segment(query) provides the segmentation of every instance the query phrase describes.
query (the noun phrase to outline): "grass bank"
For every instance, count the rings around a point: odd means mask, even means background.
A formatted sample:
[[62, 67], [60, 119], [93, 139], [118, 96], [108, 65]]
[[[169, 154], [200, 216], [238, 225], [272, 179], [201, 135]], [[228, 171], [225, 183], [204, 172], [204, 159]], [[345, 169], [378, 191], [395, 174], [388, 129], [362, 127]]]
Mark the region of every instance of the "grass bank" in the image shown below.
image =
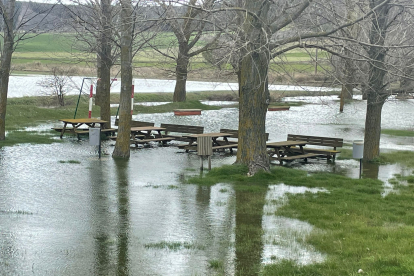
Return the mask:
[[[60, 119], [73, 118], [76, 110], [76, 118], [86, 117], [88, 113], [88, 101], [87, 97], [82, 97], [79, 102], [79, 106], [77, 108], [78, 96], [65, 96], [65, 106], [56, 106], [55, 99], [48, 97], [32, 97], [12, 98], [8, 99], [6, 118], [6, 130], [7, 132], [5, 141], [0, 141], [0, 147], [24, 143], [50, 143], [55, 142], [56, 132], [52, 130], [39, 132], [35, 131], [26, 131], [25, 127], [33, 127], [47, 123], [55, 123]], [[171, 103], [172, 93], [141, 93], [134, 98], [138, 102], [170, 102], [169, 103], [156, 106], [134, 106], [134, 114], [145, 113], [158, 113], [171, 112], [175, 109], [185, 108], [192, 109], [216, 110], [221, 108], [217, 106], [207, 105], [200, 103], [200, 100], [214, 98], [216, 94], [225, 97], [223, 93], [210, 93], [206, 92], [188, 96], [189, 100], [183, 103]], [[93, 106], [92, 117], [100, 117], [100, 106]], [[115, 104], [119, 102], [119, 94], [113, 94], [111, 100]], [[117, 115], [118, 108], [114, 106], [111, 110], [111, 116]]]
[[[324, 262], [302, 266], [288, 260], [278, 260], [279, 256], [274, 256], [275, 263], [264, 267], [260, 275], [322, 275], [370, 275], [374, 276], [399, 275], [414, 275], [414, 261], [412, 257], [414, 226], [414, 177], [396, 177], [394, 181], [400, 192], [381, 197], [382, 181], [370, 179], [353, 179], [333, 174], [321, 173], [310, 175], [304, 171], [280, 167], [272, 169], [271, 173], [261, 173], [251, 177], [246, 176], [247, 168], [236, 166], [228, 166], [212, 170], [204, 176], [191, 178], [187, 182], [203, 185], [212, 185], [216, 183], [228, 182], [233, 183], [236, 195], [236, 222], [245, 216], [261, 218], [263, 214], [263, 207], [266, 202], [264, 195], [269, 184], [283, 183], [287, 185], [314, 188], [325, 188], [327, 192], [296, 194], [289, 194], [287, 203], [282, 205], [274, 212], [274, 216], [281, 216], [308, 222], [315, 227], [312, 234], [296, 241], [313, 247], [327, 256]], [[261, 259], [253, 256], [262, 251], [261, 228], [260, 220], [256, 220], [256, 229], [253, 224], [236, 226], [236, 260], [239, 256], [248, 256], [260, 263]], [[260, 248], [251, 247], [250, 240], [256, 241]], [[237, 241], [237, 237], [249, 235], [250, 241], [242, 238]], [[249, 264], [253, 270], [257, 272], [258, 265]], [[236, 264], [239, 268], [248, 269], [241, 264]], [[237, 200], [238, 195], [244, 200]], [[357, 272], [361, 269], [363, 274]]]

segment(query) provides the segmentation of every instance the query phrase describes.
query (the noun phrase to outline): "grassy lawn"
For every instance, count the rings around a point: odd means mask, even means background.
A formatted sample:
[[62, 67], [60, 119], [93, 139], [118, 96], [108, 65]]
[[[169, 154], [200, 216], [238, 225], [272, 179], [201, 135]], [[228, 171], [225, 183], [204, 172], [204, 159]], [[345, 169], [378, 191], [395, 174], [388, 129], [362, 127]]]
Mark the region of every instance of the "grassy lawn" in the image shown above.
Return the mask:
[[[236, 259], [240, 256], [250, 256], [253, 260], [255, 255], [260, 254], [262, 245], [260, 220], [256, 220], [256, 224], [244, 223], [243, 216], [262, 218], [263, 207], [266, 202], [264, 195], [269, 184], [283, 183], [287, 185], [314, 188], [325, 188], [327, 192], [296, 194], [288, 194], [288, 202], [277, 209], [274, 215], [306, 221], [315, 227], [312, 233], [306, 238], [298, 238], [297, 242], [310, 245], [327, 256], [325, 262], [301, 266], [291, 261], [281, 261], [264, 267], [260, 275], [301, 275], [305, 276], [316, 275], [326, 276], [341, 275], [373, 275], [377, 276], [396, 275], [414, 275], [413, 243], [414, 227], [414, 176], [402, 177], [397, 175], [393, 180], [395, 187], [399, 189], [399, 193], [391, 193], [385, 197], [381, 196], [382, 184], [380, 180], [366, 179], [353, 179], [333, 174], [319, 173], [310, 175], [304, 171], [280, 167], [272, 169], [271, 173], [263, 173], [250, 177], [246, 176], [247, 168], [236, 166], [225, 166], [211, 171], [203, 177], [192, 177], [187, 182], [202, 185], [211, 185], [224, 182], [233, 183], [237, 200], [236, 221], [240, 221], [241, 226], [236, 226]], [[257, 265], [239, 263], [235, 265], [244, 270], [245, 275], [254, 275], [258, 269]], [[414, 161], [414, 152], [407, 153]], [[363, 274], [357, 273], [362, 268]], [[260, 263], [260, 257], [255, 259]], [[255, 246], [251, 244], [254, 240]]]
[[[84, 67], [90, 66], [89, 62], [93, 63], [96, 55], [82, 52], [73, 45], [74, 35], [69, 33], [63, 34], [49, 33], [51, 34], [41, 34], [23, 41], [19, 43], [13, 56], [13, 64], [20, 66], [14, 71], [21, 72], [33, 71], [35, 72], [41, 70], [35, 66], [39, 64], [53, 66], [58, 66], [64, 64], [73, 66]], [[294, 71], [305, 73], [310, 73], [314, 72], [314, 66], [312, 63], [315, 53], [300, 49], [293, 50], [274, 60], [274, 63], [270, 66], [273, 71], [282, 73], [289, 72], [290, 74]], [[135, 67], [156, 67], [161, 65], [164, 68], [170, 68], [173, 70], [175, 66], [173, 61], [164, 57], [156, 51], [148, 47], [138, 51], [133, 61]], [[169, 55], [176, 52], [178, 48], [173, 33], [164, 32], [156, 35], [152, 43], [164, 51], [168, 50]], [[207, 63], [201, 54], [191, 59], [191, 69], [212, 69], [212, 65]], [[322, 61], [326, 58], [327, 54], [319, 51], [318, 56], [320, 62], [325, 63]], [[206, 44], [206, 40], [200, 40], [195, 47], [201, 47]], [[227, 64], [224, 68], [231, 70], [231, 66]], [[317, 70], [322, 70], [323, 66], [319, 66]], [[22, 69], [24, 64], [26, 68]]]

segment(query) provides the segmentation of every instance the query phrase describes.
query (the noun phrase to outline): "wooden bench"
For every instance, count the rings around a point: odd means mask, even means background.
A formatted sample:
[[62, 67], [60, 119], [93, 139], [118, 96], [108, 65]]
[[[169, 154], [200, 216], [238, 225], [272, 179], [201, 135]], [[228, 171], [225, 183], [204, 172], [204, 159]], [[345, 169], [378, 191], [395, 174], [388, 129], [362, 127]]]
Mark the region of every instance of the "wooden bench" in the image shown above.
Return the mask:
[[130, 140], [130, 143], [135, 145], [138, 146], [138, 144], [147, 144], [151, 142], [159, 142], [163, 144], [165, 143], [163, 142], [167, 142], [175, 139], [171, 137], [163, 137], [161, 138], [154, 138], [148, 139]]
[[[57, 128], [50, 128], [58, 132], [62, 132], [63, 128], [64, 127], [61, 127]], [[73, 132], [74, 130], [73, 128], [65, 128], [65, 132]], [[89, 129], [87, 128], [78, 128], [75, 130], [83, 131], [85, 131]]]
[[306, 153], [304, 154], [288, 156], [286, 156], [279, 158], [283, 161], [290, 161], [298, 159], [305, 159], [303, 160], [307, 161], [307, 158], [311, 158], [324, 156], [324, 154], [310, 153]]
[[[107, 129], [101, 129], [101, 133], [105, 134], [107, 136], [113, 137], [114, 133], [118, 130], [117, 129], [111, 128]], [[75, 134], [77, 135], [78, 139], [80, 139], [80, 136], [84, 135], [89, 134], [89, 129], [85, 129], [87, 130], [75, 130]]]
[[[217, 142], [221, 145], [219, 146], [215, 146], [213, 147], [213, 151], [215, 150], [226, 149], [230, 149], [231, 153], [233, 149], [238, 147], [238, 143], [237, 140], [228, 140], [228, 144], [227, 145], [225, 140], [217, 140]], [[230, 138], [238, 139], [239, 134], [238, 131], [239, 130], [227, 129], [220, 129], [220, 133], [226, 133], [233, 134], [227, 138], [229, 139]], [[268, 140], [269, 134], [270, 133], [266, 133], [266, 141]]]
[[[192, 141], [188, 138], [182, 136], [184, 135], [193, 134], [202, 134], [204, 131], [204, 127], [202, 126], [181, 125], [175, 124], [169, 124], [161, 123], [161, 127], [166, 129], [164, 137], [165, 136], [171, 137], [175, 140], [187, 142], [188, 142]], [[178, 134], [171, 134], [171, 132], [176, 133]]]
[[[138, 121], [131, 120], [131, 127], [136, 127], [149, 126], [153, 126], [156, 124], [152, 122]], [[115, 121], [115, 125], [118, 126], [119, 126], [119, 119], [116, 119]]]
[[[321, 156], [325, 156], [328, 160], [331, 159], [335, 160], [336, 153], [341, 153], [336, 149], [343, 146], [343, 139], [341, 138], [325, 137], [311, 136], [288, 134], [287, 139], [288, 140], [304, 141], [307, 142], [307, 145], [311, 145], [325, 147], [330, 147], [333, 149], [323, 148], [311, 148], [305, 147], [304, 149], [307, 153], [311, 153], [320, 154]], [[296, 147], [290, 148], [294, 151], [300, 151], [300, 149]]]

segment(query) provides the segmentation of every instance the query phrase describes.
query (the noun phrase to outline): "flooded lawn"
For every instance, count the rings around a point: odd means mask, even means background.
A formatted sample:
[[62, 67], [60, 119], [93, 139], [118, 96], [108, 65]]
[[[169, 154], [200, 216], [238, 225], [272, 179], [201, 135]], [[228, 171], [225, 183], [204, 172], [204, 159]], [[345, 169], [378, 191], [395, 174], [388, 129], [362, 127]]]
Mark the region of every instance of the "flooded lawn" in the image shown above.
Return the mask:
[[[256, 217], [244, 217], [240, 212], [250, 202], [245, 194], [236, 191], [232, 185], [223, 182], [209, 187], [182, 183], [185, 176], [200, 174], [198, 157], [173, 147], [151, 147], [131, 150], [130, 162], [116, 161], [111, 158], [114, 142], [103, 142], [103, 157], [99, 160], [96, 150], [84, 140], [80, 141], [65, 135], [65, 142], [48, 145], [21, 145], [0, 148], [0, 275], [234, 275], [253, 267], [283, 260], [290, 260], [302, 265], [323, 261], [327, 257], [302, 241], [314, 229], [312, 225], [301, 221], [274, 216], [274, 210], [287, 203], [286, 193], [326, 193], [326, 190], [287, 186], [282, 183], [274, 183], [261, 195], [264, 199], [263, 214]], [[338, 106], [333, 97], [296, 99], [315, 103], [291, 108], [289, 112], [268, 112], [267, 127], [271, 141], [286, 140], [287, 133], [342, 137], [349, 148], [353, 140], [363, 139], [365, 102], [356, 102], [348, 106], [344, 113], [337, 112]], [[155, 122], [157, 126], [161, 123], [189, 124], [204, 126], [206, 132], [227, 128], [237, 129], [239, 111], [233, 107], [216, 111], [204, 111], [201, 116], [175, 117], [172, 113], [134, 115], [135, 120]], [[384, 107], [383, 128], [412, 129], [413, 101], [389, 102]], [[306, 164], [292, 162], [291, 167], [307, 170], [311, 173], [321, 171], [332, 172], [358, 178], [359, 164], [358, 160], [338, 160], [334, 163], [313, 160]], [[365, 168], [364, 176], [378, 178], [384, 182], [384, 194], [394, 192], [392, 184], [386, 182], [396, 173], [404, 173], [404, 168], [393, 165]], [[414, 150], [413, 138], [399, 138], [383, 135], [380, 148]], [[236, 157], [217, 153], [212, 159], [213, 167], [234, 163]], [[246, 236], [260, 242], [246, 255], [239, 247]], [[38, 128], [48, 129], [57, 123]]]

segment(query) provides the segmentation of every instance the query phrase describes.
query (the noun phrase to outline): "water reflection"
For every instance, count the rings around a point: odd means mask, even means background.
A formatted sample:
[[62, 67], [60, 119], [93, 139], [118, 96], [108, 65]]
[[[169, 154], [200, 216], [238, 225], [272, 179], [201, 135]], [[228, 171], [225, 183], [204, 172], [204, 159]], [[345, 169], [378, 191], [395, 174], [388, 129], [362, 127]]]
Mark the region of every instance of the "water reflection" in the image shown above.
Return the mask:
[[118, 244], [117, 248], [118, 258], [117, 275], [124, 276], [129, 275], [129, 263], [128, 244], [129, 222], [129, 184], [128, 186], [129, 178], [127, 172], [128, 166], [128, 162], [124, 160], [116, 160], [115, 163], [117, 179], [118, 179], [118, 213], [119, 219], [118, 226], [119, 224], [118, 239]]
[[236, 191], [236, 219], [235, 242], [236, 274], [245, 276], [257, 275], [260, 270], [263, 250], [262, 229], [262, 212], [256, 210], [262, 210], [265, 203], [266, 189], [262, 189], [253, 192], [245, 191]]

